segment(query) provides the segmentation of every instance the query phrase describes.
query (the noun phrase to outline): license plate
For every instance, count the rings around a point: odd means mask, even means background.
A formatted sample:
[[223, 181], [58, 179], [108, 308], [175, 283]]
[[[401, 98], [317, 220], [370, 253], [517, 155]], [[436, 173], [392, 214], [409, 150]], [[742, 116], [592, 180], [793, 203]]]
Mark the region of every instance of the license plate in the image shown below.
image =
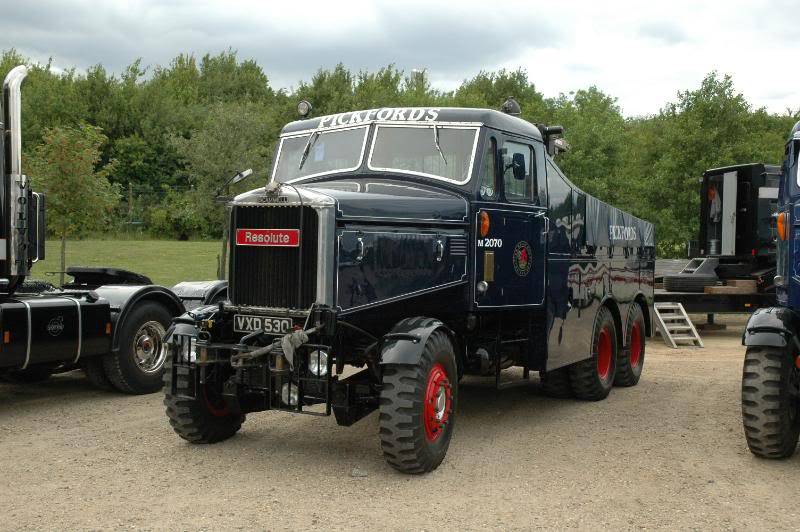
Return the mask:
[[292, 331], [293, 323], [291, 318], [245, 315], [234, 315], [234, 330], [237, 332], [242, 332], [246, 333], [260, 331], [270, 334], [285, 334]]

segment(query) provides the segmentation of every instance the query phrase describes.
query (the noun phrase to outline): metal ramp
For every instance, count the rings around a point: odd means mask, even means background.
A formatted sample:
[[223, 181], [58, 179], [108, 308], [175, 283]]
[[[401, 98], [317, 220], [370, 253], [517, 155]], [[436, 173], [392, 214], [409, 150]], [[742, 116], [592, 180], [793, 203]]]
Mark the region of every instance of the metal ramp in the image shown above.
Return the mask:
[[679, 273], [680, 274], [701, 274], [716, 275], [716, 269], [719, 264], [719, 259], [715, 257], [706, 257], [704, 258], [694, 258], [689, 261]]
[[673, 348], [684, 347], [704, 347], [703, 342], [681, 303], [665, 302], [663, 303], [655, 303], [654, 308], [656, 316], [658, 329], [665, 343]]

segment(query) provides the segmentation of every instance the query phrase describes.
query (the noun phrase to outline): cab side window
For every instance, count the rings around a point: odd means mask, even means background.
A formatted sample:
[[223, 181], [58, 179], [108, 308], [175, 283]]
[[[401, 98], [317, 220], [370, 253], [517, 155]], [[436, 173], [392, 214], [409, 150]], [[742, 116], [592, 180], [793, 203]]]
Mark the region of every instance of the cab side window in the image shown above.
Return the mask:
[[548, 239], [548, 248], [550, 254], [572, 255], [573, 230], [572, 223], [572, 189], [563, 176], [548, 157], [547, 164], [547, 176], [549, 199], [548, 215], [550, 220]]
[[529, 145], [507, 140], [504, 144], [503, 163], [503, 181], [505, 197], [508, 202], [530, 202], [534, 201], [535, 178], [533, 162], [533, 149]]
[[497, 140], [492, 136], [486, 143], [486, 149], [483, 156], [480, 173], [480, 188], [479, 192], [481, 200], [496, 200], [498, 195], [497, 180]]

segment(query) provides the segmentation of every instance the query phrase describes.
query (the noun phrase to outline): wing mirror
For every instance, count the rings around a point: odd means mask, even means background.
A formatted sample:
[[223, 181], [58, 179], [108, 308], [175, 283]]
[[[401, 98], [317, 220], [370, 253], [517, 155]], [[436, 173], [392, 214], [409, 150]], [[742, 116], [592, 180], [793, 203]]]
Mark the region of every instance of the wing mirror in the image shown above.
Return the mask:
[[[218, 188], [215, 194], [215, 201], [221, 203], [226, 203], [232, 199], [229, 196], [229, 190], [230, 186], [234, 185], [244, 180], [254, 173], [252, 169], [247, 169], [237, 173], [226, 181], [223, 185]], [[226, 195], [221, 195], [223, 190], [225, 190]]]

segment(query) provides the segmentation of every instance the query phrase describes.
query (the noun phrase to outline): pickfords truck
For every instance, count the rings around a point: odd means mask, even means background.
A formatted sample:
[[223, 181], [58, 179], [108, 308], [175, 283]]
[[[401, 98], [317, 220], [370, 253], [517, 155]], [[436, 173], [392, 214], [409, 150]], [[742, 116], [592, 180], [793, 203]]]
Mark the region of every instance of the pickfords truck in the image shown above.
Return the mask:
[[[510, 98], [503, 111], [455, 108], [383, 108], [301, 119], [283, 127], [267, 185], [236, 196], [229, 205], [230, 229], [229, 285], [226, 301], [199, 306], [175, 320], [165, 340], [170, 354], [165, 379], [165, 411], [177, 435], [193, 443], [214, 443], [235, 435], [249, 413], [270, 410], [334, 416], [340, 425], [350, 425], [378, 409], [381, 447], [388, 463], [404, 473], [421, 473], [435, 469], [445, 456], [458, 414], [459, 382], [463, 375], [492, 375], [498, 388], [508, 383], [506, 368], [519, 367], [523, 379], [538, 371], [545, 392], [588, 400], [603, 400], [614, 386], [636, 385], [644, 364], [645, 338], [653, 333], [654, 226], [590, 196], [571, 183], [553, 160], [564, 128], [537, 126], [518, 117], [520, 107]], [[307, 113], [310, 106], [302, 101], [299, 110]]]

